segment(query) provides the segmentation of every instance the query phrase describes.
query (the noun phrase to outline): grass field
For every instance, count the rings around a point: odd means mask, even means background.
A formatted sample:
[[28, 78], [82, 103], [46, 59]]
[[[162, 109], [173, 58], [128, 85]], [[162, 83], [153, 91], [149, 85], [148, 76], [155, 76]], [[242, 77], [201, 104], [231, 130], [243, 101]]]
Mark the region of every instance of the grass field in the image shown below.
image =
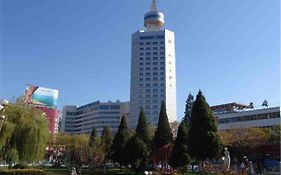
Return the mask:
[[[119, 175], [117, 174], [122, 175], [123, 173], [123, 175], [127, 174], [125, 175], [134, 175], [136, 174], [132, 172], [127, 170], [113, 169], [109, 169], [111, 170], [107, 170], [106, 173], [108, 175]], [[47, 174], [50, 175], [70, 175], [71, 173], [70, 171], [63, 169], [50, 169], [46, 170]], [[84, 170], [82, 171], [82, 175], [104, 175], [103, 170], [99, 169], [97, 170]]]

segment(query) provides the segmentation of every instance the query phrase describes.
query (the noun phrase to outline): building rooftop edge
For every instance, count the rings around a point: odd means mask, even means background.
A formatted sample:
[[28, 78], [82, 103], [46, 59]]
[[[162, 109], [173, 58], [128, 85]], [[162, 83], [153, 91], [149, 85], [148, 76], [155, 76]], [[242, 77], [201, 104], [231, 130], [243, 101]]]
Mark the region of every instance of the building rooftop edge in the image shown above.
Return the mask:
[[62, 107], [75, 107], [79, 110], [80, 109], [86, 108], [90, 106], [101, 104], [108, 103], [128, 103], [131, 101], [122, 101], [118, 100], [114, 101], [107, 100], [109, 101], [102, 101], [96, 100], [98, 101], [91, 102], [80, 106], [74, 105], [65, 105]]
[[270, 107], [266, 108], [268, 107], [262, 108], [255, 108], [246, 110], [242, 110], [238, 111], [228, 112], [214, 113], [214, 115], [229, 115], [233, 114], [248, 113], [257, 112], [271, 110], [278, 109], [280, 113], [280, 106], [276, 106], [274, 107]]
[[216, 105], [209, 106], [212, 108], [210, 109], [217, 108], [226, 107], [226, 106], [230, 107], [234, 107], [247, 108], [250, 106], [245, 104], [234, 102], [229, 102], [231, 103], [227, 103]]
[[152, 31], [142, 30], [138, 30], [132, 33], [132, 35], [136, 33], [148, 33], [159, 32], [163, 32], [168, 31], [173, 32], [175, 31], [165, 28], [162, 29], [158, 31]]

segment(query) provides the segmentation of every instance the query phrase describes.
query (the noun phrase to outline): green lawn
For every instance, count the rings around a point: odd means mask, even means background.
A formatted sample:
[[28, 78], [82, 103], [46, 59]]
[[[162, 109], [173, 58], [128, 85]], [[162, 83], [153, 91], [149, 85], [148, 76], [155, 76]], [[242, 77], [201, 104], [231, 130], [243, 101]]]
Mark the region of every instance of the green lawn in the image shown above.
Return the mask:
[[[137, 174], [132, 171], [124, 169], [107, 169], [105, 174], [108, 175], [137, 175]], [[42, 169], [47, 172], [47, 175], [69, 175], [71, 174], [70, 170], [64, 169], [53, 169], [49, 168], [51, 169]], [[85, 169], [82, 171], [82, 175], [104, 175], [103, 170], [104, 169], [89, 170]], [[212, 175], [209, 173], [193, 173], [189, 172], [184, 175]], [[153, 175], [161, 175], [161, 172], [159, 171], [153, 171]], [[145, 173], [141, 173], [138, 175], [143, 175]], [[6, 168], [0, 168], [0, 170], [3, 169], [8, 169]]]
[[[106, 175], [135, 175], [137, 174], [133, 172], [128, 170], [112, 169], [110, 169], [106, 171]], [[55, 169], [51, 170], [46, 170], [48, 175], [69, 175], [71, 174], [70, 171], [64, 170], [58, 170], [60, 169], [54, 170]], [[82, 175], [103, 175], [103, 170], [100, 169], [92, 171], [87, 170], [83, 170], [82, 172]], [[189, 172], [184, 175], [209, 175], [206, 173], [194, 173]], [[160, 174], [162, 173], [154, 171], [156, 172], [153, 172], [153, 175], [162, 175]]]
[[[117, 174], [123, 175], [121, 174], [126, 175], [124, 174], [129, 175], [134, 175], [136, 174], [132, 172], [127, 170], [113, 169], [109, 169], [111, 170], [107, 170], [106, 173], [108, 175], [116, 175], [114, 174], [119, 175]], [[46, 170], [48, 175], [70, 175], [71, 173], [70, 171], [61, 169], [49, 169], [47, 170]], [[103, 170], [99, 169], [97, 170], [84, 170], [82, 171], [82, 175], [103, 175]]]

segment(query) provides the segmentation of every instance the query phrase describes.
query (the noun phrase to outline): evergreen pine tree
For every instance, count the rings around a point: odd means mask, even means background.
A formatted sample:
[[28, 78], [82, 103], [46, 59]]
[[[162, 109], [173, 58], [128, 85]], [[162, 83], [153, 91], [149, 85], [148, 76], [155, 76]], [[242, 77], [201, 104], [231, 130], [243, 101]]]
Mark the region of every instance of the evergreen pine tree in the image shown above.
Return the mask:
[[122, 154], [122, 152], [127, 142], [130, 137], [130, 132], [129, 132], [125, 116], [123, 115], [120, 123], [119, 126], [118, 130], [114, 138], [113, 142], [111, 146], [111, 151], [110, 156], [113, 161], [118, 163], [123, 164], [122, 160], [124, 160], [124, 154]]
[[138, 123], [136, 129], [136, 136], [140, 138], [142, 140], [147, 144], [150, 145], [151, 140], [148, 128], [147, 120], [143, 109], [142, 107], [139, 115]]
[[188, 133], [188, 147], [190, 156], [198, 160], [202, 161], [206, 159], [207, 158], [211, 159], [217, 157], [220, 153], [222, 149], [222, 144], [219, 136], [217, 133], [217, 127], [215, 121], [214, 116], [208, 104], [205, 99], [205, 98], [202, 94], [201, 90], [199, 90], [195, 101], [193, 105], [192, 111], [191, 122], [190, 120], [191, 127]]
[[95, 128], [96, 127], [93, 127], [89, 140], [89, 146], [92, 146], [90, 147], [94, 146], [95, 143], [97, 138], [97, 132]]
[[190, 122], [192, 110], [193, 105], [194, 101], [194, 98], [192, 94], [190, 92], [186, 101], [185, 112], [184, 111], [185, 115], [183, 120], [185, 121], [189, 124]]
[[136, 130], [135, 135], [129, 139], [126, 145], [123, 153], [125, 154], [124, 162], [133, 166], [133, 167], [137, 172], [144, 169], [146, 164], [148, 160], [150, 149], [150, 143], [151, 141], [150, 136], [148, 130], [148, 126], [145, 114], [143, 110], [144, 109], [141, 109]]
[[125, 165], [131, 165], [136, 172], [140, 172], [138, 171], [143, 170], [147, 167], [145, 167], [148, 160], [150, 150], [148, 146], [143, 140], [136, 136], [136, 134], [130, 138], [126, 144], [126, 145], [123, 151], [124, 157], [122, 161], [124, 164]]
[[174, 168], [178, 168], [187, 166], [190, 162], [190, 157], [188, 153], [188, 149], [187, 145], [188, 139], [188, 127], [186, 122], [184, 121], [182, 121], [179, 126], [176, 139], [172, 149], [169, 161], [169, 164]]
[[162, 102], [161, 107], [160, 113], [159, 116], [158, 125], [156, 131], [154, 135], [153, 142], [154, 142], [154, 146], [156, 149], [160, 148], [165, 145], [173, 142], [173, 135], [169, 124], [168, 117], [166, 111], [166, 107], [164, 102]]
[[112, 142], [112, 136], [111, 131], [109, 127], [104, 127], [104, 130], [103, 128], [101, 139], [105, 146], [105, 150], [107, 154], [108, 153], [110, 149]]

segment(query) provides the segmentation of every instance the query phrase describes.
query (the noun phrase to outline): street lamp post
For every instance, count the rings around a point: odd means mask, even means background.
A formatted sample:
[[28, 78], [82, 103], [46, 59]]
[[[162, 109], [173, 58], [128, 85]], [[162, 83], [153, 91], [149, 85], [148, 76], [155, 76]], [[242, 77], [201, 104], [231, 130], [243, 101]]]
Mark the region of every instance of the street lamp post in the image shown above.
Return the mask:
[[0, 127], [0, 131], [1, 131], [3, 124], [6, 118], [7, 117], [3, 114], [6, 106], [8, 105], [9, 101], [4, 99], [4, 100], [1, 101], [0, 108], [0, 116], [1, 114], [0, 118], [1, 122]]

